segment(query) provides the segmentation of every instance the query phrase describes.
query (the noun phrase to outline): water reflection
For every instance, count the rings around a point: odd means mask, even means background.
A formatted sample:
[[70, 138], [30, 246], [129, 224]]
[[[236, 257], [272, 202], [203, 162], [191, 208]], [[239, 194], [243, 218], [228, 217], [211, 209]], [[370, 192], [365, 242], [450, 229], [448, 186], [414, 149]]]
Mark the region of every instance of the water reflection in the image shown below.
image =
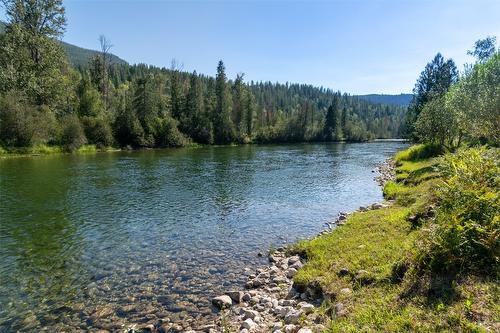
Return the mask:
[[[265, 264], [255, 253], [318, 232], [326, 221], [333, 218], [340, 210], [348, 210], [381, 199], [381, 192], [372, 179], [375, 165], [405, 145], [399, 143], [372, 143], [368, 144], [329, 144], [273, 146], [212, 147], [197, 149], [160, 150], [106, 154], [56, 156], [0, 160], [0, 331], [46, 329], [50, 331], [105, 328], [111, 331], [123, 324], [142, 322], [146, 316], [177, 318], [189, 315], [194, 317], [210, 315], [209, 298], [229, 286], [243, 284], [245, 266]], [[126, 307], [135, 307], [133, 312], [123, 312]]]

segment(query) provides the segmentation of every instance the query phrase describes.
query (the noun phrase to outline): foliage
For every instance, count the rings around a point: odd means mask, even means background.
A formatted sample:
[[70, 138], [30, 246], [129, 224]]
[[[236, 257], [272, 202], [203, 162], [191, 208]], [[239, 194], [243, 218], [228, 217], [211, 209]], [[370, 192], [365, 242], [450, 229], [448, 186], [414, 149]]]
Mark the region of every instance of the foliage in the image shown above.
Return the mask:
[[407, 149], [397, 153], [394, 158], [396, 162], [409, 161], [415, 161], [423, 159], [427, 159], [433, 157], [439, 156], [444, 152], [442, 147], [440, 145], [432, 144], [417, 144], [419, 145], [414, 145]]
[[414, 124], [426, 104], [434, 99], [444, 96], [452, 84], [458, 80], [458, 72], [455, 64], [453, 60], [449, 59], [445, 61], [442, 55], [439, 53], [429, 62], [421, 73], [417, 81], [413, 90], [414, 96], [409, 106], [408, 125], [408, 130], [413, 139], [418, 139], [414, 130]]
[[484, 149], [470, 148], [454, 154], [445, 155], [440, 165], [440, 171], [444, 180], [437, 190], [437, 195], [439, 207], [436, 220], [436, 228], [423, 240], [422, 248], [418, 256], [419, 266], [439, 271], [462, 271], [467, 270], [497, 273], [500, 269], [500, 162], [500, 152], [496, 149], [488, 150]]
[[72, 152], [78, 149], [87, 142], [83, 128], [78, 117], [74, 114], [67, 114], [61, 121], [62, 130], [61, 137], [61, 143], [65, 148], [68, 151]]
[[54, 137], [56, 129], [56, 120], [53, 114], [47, 108], [34, 106], [29, 103], [23, 94], [15, 91], [12, 91], [0, 97], [0, 142], [6, 146], [23, 147], [47, 143]]
[[468, 53], [477, 57], [477, 63], [472, 67], [467, 69], [459, 81], [455, 82], [455, 76], [450, 69], [441, 59], [434, 59], [426, 68], [417, 82], [415, 89], [416, 94], [410, 108], [410, 114], [408, 118], [408, 128], [414, 138], [422, 142], [439, 144], [449, 149], [454, 149], [458, 147], [464, 142], [498, 145], [500, 141], [500, 53], [495, 50], [495, 38], [490, 37], [476, 42], [474, 51]]
[[[400, 181], [387, 183], [383, 192], [395, 199], [395, 204], [385, 208], [350, 214], [344, 225], [332, 232], [297, 244], [293, 247], [293, 251], [307, 257], [307, 262], [294, 278], [296, 285], [319, 285], [328, 299], [322, 307], [332, 307], [328, 300], [342, 303], [345, 310], [341, 316], [333, 312], [326, 326], [325, 332], [352, 332], [369, 331], [392, 332], [482, 332], [495, 326], [500, 312], [498, 305], [499, 289], [496, 276], [486, 275], [480, 270], [462, 271], [463, 275], [450, 277], [449, 265], [443, 265], [443, 270], [429, 271], [427, 266], [418, 266], [415, 259], [424, 238], [430, 242], [436, 239], [433, 230], [448, 219], [439, 217], [433, 218], [431, 207], [435, 207], [437, 200], [443, 200], [442, 196], [436, 197], [436, 184], [457, 175], [449, 162], [460, 163], [467, 159], [462, 154], [475, 156], [474, 169], [481, 164], [477, 155], [485, 155], [490, 162], [498, 161], [498, 152], [479, 150], [448, 155], [444, 158], [425, 158], [427, 146], [419, 145], [399, 154], [400, 158], [397, 173], [404, 176]], [[453, 181], [459, 188], [466, 189], [473, 185], [477, 189], [484, 187], [484, 181], [474, 176], [469, 181], [471, 168], [467, 167], [464, 173]], [[478, 200], [486, 204], [486, 189], [484, 195], [463, 198], [471, 203], [449, 201], [455, 209], [461, 204], [479, 213]], [[491, 174], [483, 179], [490, 179], [496, 171], [496, 182], [485, 187], [498, 190], [498, 166], [483, 172]], [[425, 222], [419, 226], [412, 222], [414, 215], [426, 213]], [[361, 283], [358, 277], [360, 269], [371, 278], [370, 284]], [[462, 261], [471, 268], [475, 266], [474, 256]], [[494, 205], [485, 210], [487, 216], [500, 215], [492, 210]], [[463, 193], [450, 187], [455, 196]], [[436, 162], [440, 165], [438, 175], [435, 170]], [[339, 274], [345, 267], [349, 274]], [[491, 266], [490, 272], [499, 269]]]
[[476, 41], [474, 45], [474, 49], [467, 51], [467, 54], [475, 57], [478, 63], [482, 63], [489, 59], [489, 58], [495, 54], [496, 48], [496, 37], [492, 36], [489, 36], [484, 39]]

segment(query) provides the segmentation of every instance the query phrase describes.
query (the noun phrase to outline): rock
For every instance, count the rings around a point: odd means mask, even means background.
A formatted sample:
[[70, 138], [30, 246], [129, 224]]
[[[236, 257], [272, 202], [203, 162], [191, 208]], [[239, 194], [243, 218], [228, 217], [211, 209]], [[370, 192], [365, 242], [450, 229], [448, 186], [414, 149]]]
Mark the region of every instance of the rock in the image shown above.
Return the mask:
[[102, 330], [104, 329], [100, 330], [98, 330], [94, 333], [111, 333], [107, 330]]
[[300, 261], [300, 257], [298, 256], [293, 256], [289, 258], [288, 261], [288, 265], [293, 265], [295, 263]]
[[244, 328], [245, 329], [241, 329], [240, 332], [241, 333], [248, 333], [249, 332], [248, 329]]
[[304, 311], [305, 314], [309, 314], [313, 312], [314, 310], [314, 306], [312, 304], [305, 302], [300, 302], [298, 305], [299, 309], [303, 311]]
[[275, 322], [273, 325], [272, 331], [273, 329], [273, 331], [280, 330], [283, 326], [284, 325], [280, 322]]
[[238, 291], [230, 291], [226, 292], [226, 295], [230, 297], [232, 301], [234, 301], [236, 303], [240, 303], [242, 301], [243, 293], [244, 292]]
[[339, 276], [345, 276], [349, 274], [350, 273], [349, 269], [344, 267], [343, 269], [342, 267], [338, 273]]
[[341, 294], [348, 295], [352, 293], [352, 290], [349, 288], [342, 288], [340, 291]]
[[297, 273], [297, 269], [293, 268], [289, 268], [291, 269], [288, 269], [286, 273], [286, 277], [290, 279], [294, 277]]
[[251, 297], [251, 295], [247, 293], [245, 293], [242, 297], [242, 301], [246, 302], [250, 301]]
[[288, 324], [290, 325], [285, 325], [284, 328], [284, 332], [287, 333], [294, 333], [296, 330], [296, 326], [292, 324]]
[[308, 328], [302, 328], [296, 333], [312, 333], [312, 330]]
[[263, 253], [262, 252], [258, 252], [257, 255], [258, 257], [262, 257], [263, 255]]
[[364, 270], [361, 270], [357, 271], [355, 278], [360, 284], [364, 285], [368, 285], [373, 283], [374, 281], [375, 283], [375, 279], [368, 271]]
[[380, 209], [385, 207], [383, 204], [379, 203], [376, 203], [372, 204], [371, 208], [374, 209]]
[[284, 320], [286, 325], [287, 324], [297, 324], [299, 321], [303, 313], [302, 311], [298, 310], [292, 310], [286, 314]]
[[298, 261], [293, 264], [288, 267], [291, 268], [298, 270], [303, 267], [303, 264], [299, 261]]
[[365, 212], [368, 211], [368, 208], [363, 206], [361, 206], [361, 208], [360, 206], [358, 210], [361, 212]]
[[142, 332], [154, 332], [155, 330], [155, 326], [153, 324], [149, 324], [142, 327]]
[[196, 331], [208, 332], [207, 333], [212, 329], [212, 330], [215, 329], [216, 325], [214, 324], [206, 324], [208, 325], [204, 325], [202, 326], [196, 327]]
[[212, 304], [219, 309], [221, 309], [228, 308], [232, 306], [232, 300], [229, 296], [225, 295], [221, 295], [212, 299]]
[[242, 323], [240, 328], [250, 330], [257, 326], [257, 325], [252, 319], [248, 318]]
[[258, 316], [258, 312], [253, 310], [244, 310], [243, 313], [243, 319], [253, 319]]
[[343, 303], [337, 303], [334, 305], [334, 309], [336, 316], [343, 316], [346, 312], [345, 308], [344, 307]]
[[108, 317], [114, 313], [114, 311], [112, 307], [108, 306], [98, 306], [94, 312], [91, 317], [94, 319], [100, 319]]

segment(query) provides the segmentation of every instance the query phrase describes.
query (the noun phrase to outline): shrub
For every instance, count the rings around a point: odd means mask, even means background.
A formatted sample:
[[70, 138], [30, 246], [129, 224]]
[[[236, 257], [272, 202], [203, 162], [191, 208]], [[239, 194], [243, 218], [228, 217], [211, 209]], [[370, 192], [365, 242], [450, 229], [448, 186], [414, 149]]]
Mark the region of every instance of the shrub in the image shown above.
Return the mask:
[[157, 138], [157, 145], [165, 147], [180, 147], [185, 146], [189, 144], [189, 139], [180, 132], [177, 127], [177, 123], [174, 119], [170, 117], [165, 117], [167, 118], [161, 120], [159, 124], [159, 128]]
[[69, 114], [61, 119], [62, 128], [61, 143], [65, 148], [66, 150], [71, 152], [76, 150], [87, 142], [83, 128], [77, 116], [73, 114]]
[[475, 148], [461, 151], [456, 154], [445, 155], [440, 164], [439, 169], [444, 178], [437, 190], [438, 207], [436, 219], [436, 225], [424, 240], [423, 245], [417, 257], [419, 267], [436, 271], [467, 271], [498, 272], [500, 251], [500, 178], [499, 153], [498, 149]]
[[85, 117], [84, 116], [83, 121], [85, 135], [90, 143], [96, 145], [99, 147], [108, 147], [112, 145], [114, 141], [111, 127], [107, 121], [101, 118]]
[[53, 134], [56, 125], [56, 121], [52, 112], [47, 107], [36, 107], [28, 103], [22, 94], [12, 92], [0, 98], [0, 141], [6, 146], [23, 147], [27, 147], [32, 145], [43, 144], [49, 141]]
[[409, 161], [414, 161], [438, 156], [443, 154], [444, 150], [442, 146], [437, 144], [418, 144], [396, 154], [395, 158], [396, 162]]

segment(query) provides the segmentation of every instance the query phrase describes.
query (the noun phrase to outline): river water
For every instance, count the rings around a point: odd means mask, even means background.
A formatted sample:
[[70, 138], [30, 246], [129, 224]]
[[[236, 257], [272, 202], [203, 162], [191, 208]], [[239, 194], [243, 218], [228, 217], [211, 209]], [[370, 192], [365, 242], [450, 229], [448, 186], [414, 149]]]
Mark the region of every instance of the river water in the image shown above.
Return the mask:
[[210, 298], [230, 288], [242, 288], [249, 271], [266, 264], [267, 258], [257, 257], [258, 253], [316, 234], [341, 211], [347, 211], [382, 199], [381, 189], [376, 184], [372, 170], [381, 162], [407, 145], [400, 142], [374, 142], [355, 144], [256, 145], [70, 155], [12, 158], [0, 160], [0, 332], [23, 331], [90, 331], [102, 328], [115, 332], [124, 326], [167, 318], [176, 321], [198, 321], [211, 316]]

